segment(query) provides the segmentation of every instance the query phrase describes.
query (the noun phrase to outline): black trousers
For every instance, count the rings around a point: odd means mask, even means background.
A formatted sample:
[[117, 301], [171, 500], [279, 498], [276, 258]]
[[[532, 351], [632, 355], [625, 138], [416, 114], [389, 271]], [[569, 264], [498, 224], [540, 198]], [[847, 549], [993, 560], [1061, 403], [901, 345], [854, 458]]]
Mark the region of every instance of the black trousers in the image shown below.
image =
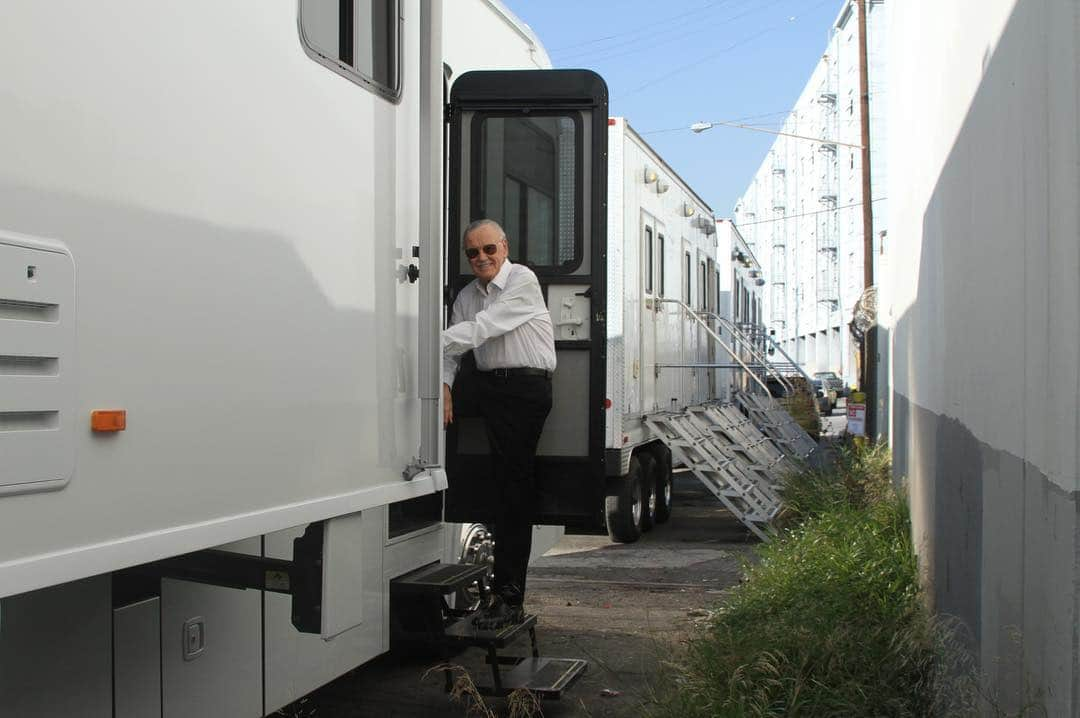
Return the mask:
[[495, 524], [494, 573], [494, 590], [510, 604], [519, 604], [524, 600], [527, 566], [531, 549], [532, 529], [535, 501], [535, 456], [539, 437], [552, 406], [552, 381], [542, 376], [513, 376], [503, 377], [480, 373], [475, 386], [478, 413], [482, 417], [491, 448], [496, 484], [499, 493]]

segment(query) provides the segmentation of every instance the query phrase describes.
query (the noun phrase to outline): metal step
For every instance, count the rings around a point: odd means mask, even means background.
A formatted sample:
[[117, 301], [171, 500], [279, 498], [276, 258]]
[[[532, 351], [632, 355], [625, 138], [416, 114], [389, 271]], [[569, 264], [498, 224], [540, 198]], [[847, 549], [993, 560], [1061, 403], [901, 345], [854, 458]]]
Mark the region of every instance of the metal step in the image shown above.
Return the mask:
[[579, 659], [535, 657], [517, 659], [514, 667], [500, 675], [501, 688], [497, 688], [493, 685], [477, 685], [478, 689], [482, 695], [493, 696], [505, 696], [519, 689], [527, 689], [539, 698], [549, 700], [557, 700], [587, 670], [588, 662]]
[[461, 588], [467, 587], [478, 580], [485, 578], [487, 571], [487, 566], [472, 564], [453, 564], [433, 563], [410, 572], [392, 580], [391, 585], [392, 589], [407, 595], [430, 593], [444, 595]]
[[491, 630], [483, 630], [475, 626], [472, 620], [476, 613], [468, 615], [446, 627], [445, 636], [448, 641], [470, 646], [503, 648], [513, 642], [525, 632], [533, 633], [537, 620], [537, 616], [530, 614], [526, 614], [522, 622]]
[[731, 432], [715, 431], [716, 425], [707, 415], [704, 407], [693, 407], [683, 412], [660, 412], [645, 417], [645, 424], [671, 449], [675, 460], [686, 466], [750, 531], [763, 540], [768, 540], [770, 532], [769, 522], [779, 511], [782, 505], [779, 496], [768, 472], [762, 468], [758, 454], [737, 439], [738, 435]]

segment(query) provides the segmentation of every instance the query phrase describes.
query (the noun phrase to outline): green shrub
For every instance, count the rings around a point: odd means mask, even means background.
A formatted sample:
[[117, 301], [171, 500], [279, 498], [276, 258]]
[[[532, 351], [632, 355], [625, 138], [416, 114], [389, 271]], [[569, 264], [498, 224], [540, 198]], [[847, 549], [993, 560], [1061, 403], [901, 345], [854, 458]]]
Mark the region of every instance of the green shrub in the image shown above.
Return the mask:
[[833, 469], [803, 473], [787, 479], [785, 495], [793, 505], [789, 520], [799, 522], [759, 549], [757, 563], [747, 567], [745, 582], [731, 592], [704, 634], [692, 642], [684, 662], [675, 667], [674, 687], [654, 713], [671, 716], [924, 716], [967, 715], [974, 704], [966, 655], [953, 641], [951, 632], [931, 619], [921, 602], [906, 502], [892, 490], [887, 450], [842, 448]]

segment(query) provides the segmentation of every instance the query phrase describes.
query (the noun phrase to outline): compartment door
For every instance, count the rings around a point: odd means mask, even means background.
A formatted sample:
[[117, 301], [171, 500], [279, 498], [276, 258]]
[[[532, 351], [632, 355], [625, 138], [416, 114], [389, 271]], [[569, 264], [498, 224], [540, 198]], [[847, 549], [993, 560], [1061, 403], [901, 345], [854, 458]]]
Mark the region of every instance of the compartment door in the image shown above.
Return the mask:
[[[511, 262], [525, 264], [537, 272], [554, 324], [558, 366], [553, 381], [553, 407], [540, 440], [537, 467], [537, 523], [592, 527], [602, 521], [606, 315], [607, 86], [593, 72], [576, 70], [476, 71], [462, 75], [452, 86], [450, 106], [447, 247], [447, 314], [458, 291], [473, 279], [461, 246], [462, 231], [472, 221], [486, 217], [500, 222], [508, 236]], [[480, 418], [456, 415], [455, 423], [447, 433], [447, 521], [492, 521], [499, 494], [493, 482], [488, 443]], [[471, 362], [466, 357], [454, 391], [466, 391]]]

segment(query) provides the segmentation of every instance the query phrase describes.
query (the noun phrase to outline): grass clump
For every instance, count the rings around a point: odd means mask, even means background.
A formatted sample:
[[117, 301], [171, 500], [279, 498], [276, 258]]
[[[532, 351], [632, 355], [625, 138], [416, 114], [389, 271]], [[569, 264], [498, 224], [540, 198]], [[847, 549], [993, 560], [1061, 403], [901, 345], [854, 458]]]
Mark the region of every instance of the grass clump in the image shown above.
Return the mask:
[[745, 582], [730, 593], [703, 635], [691, 643], [685, 662], [677, 666], [673, 690], [660, 704], [657, 715], [700, 716], [939, 716], [968, 714], [974, 703], [967, 684], [957, 678], [968, 674], [965, 654], [946, 631], [927, 614], [920, 597], [906, 501], [892, 489], [886, 449], [842, 448], [835, 466], [827, 470], [809, 471], [787, 478], [785, 495], [791, 503], [788, 528], [758, 550], [759, 562], [747, 568]]

